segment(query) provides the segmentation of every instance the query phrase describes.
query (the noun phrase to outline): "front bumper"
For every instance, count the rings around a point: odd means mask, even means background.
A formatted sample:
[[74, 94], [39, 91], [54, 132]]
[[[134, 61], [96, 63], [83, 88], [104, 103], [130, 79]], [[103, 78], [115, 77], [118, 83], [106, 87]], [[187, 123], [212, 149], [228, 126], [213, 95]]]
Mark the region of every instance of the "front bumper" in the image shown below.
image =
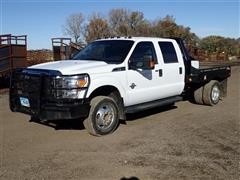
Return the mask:
[[[10, 100], [10, 109], [14, 112], [19, 112], [33, 116], [37, 117], [41, 120], [47, 120], [70, 119], [75, 119], [83, 117], [87, 117], [89, 112], [90, 106], [88, 101], [86, 98], [82, 99], [59, 99], [52, 97], [50, 93], [51, 91], [51, 85], [46, 84], [47, 80], [46, 79], [50, 76], [43, 73], [35, 74], [25, 74], [20, 71], [17, 71], [12, 74], [11, 80], [9, 102]], [[23, 106], [20, 101], [20, 97], [28, 99], [30, 106]]]
[[[37, 117], [41, 120], [48, 120], [69, 119], [75, 119], [83, 117], [87, 117], [90, 107], [89, 103], [84, 102], [83, 100], [78, 102], [72, 101], [73, 102], [69, 101], [67, 104], [63, 103], [59, 103], [57, 102], [53, 104], [54, 103], [42, 103], [41, 101], [41, 106], [38, 108], [26, 107], [21, 105], [20, 103], [20, 99], [21, 95], [15, 94], [10, 93], [10, 107], [11, 111], [15, 112], [19, 112], [33, 116]], [[30, 105], [32, 105], [33, 99], [32, 99], [28, 97], [29, 101], [30, 101]]]

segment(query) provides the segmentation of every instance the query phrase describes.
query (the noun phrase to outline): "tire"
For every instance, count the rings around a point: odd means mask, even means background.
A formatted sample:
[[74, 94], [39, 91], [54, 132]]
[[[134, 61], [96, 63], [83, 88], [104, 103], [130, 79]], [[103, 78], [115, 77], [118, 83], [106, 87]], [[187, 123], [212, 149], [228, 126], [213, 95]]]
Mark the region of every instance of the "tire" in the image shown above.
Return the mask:
[[219, 101], [221, 96], [221, 90], [219, 82], [215, 80], [213, 80], [211, 81], [204, 86], [203, 93], [203, 101], [205, 105], [209, 105], [212, 106], [218, 104]]
[[30, 119], [30, 122], [39, 122], [41, 120], [36, 116], [32, 115]]
[[114, 99], [110, 97], [106, 96], [97, 96], [92, 99], [90, 103], [91, 107], [89, 112], [89, 116], [83, 121], [84, 126], [90, 134], [96, 136], [100, 136], [110, 134], [115, 131], [119, 123], [119, 115], [117, 105]]
[[195, 103], [200, 104], [202, 104], [200, 105], [204, 104], [203, 99], [203, 87], [201, 87], [197, 89], [194, 91], [194, 99]]

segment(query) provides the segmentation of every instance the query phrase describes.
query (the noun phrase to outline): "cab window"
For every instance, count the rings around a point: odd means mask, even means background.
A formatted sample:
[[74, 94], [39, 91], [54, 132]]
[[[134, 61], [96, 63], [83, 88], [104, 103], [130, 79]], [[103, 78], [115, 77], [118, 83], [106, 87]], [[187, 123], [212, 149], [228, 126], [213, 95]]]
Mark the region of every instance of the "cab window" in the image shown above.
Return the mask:
[[177, 55], [174, 47], [172, 43], [173, 42], [158, 42], [160, 48], [163, 56], [164, 63], [177, 63], [178, 61]]
[[151, 56], [155, 63], [156, 65], [157, 63], [157, 59], [155, 50], [152, 42], [139, 42], [136, 46], [130, 58], [130, 60], [131, 62], [144, 61], [144, 57], [149, 56]]

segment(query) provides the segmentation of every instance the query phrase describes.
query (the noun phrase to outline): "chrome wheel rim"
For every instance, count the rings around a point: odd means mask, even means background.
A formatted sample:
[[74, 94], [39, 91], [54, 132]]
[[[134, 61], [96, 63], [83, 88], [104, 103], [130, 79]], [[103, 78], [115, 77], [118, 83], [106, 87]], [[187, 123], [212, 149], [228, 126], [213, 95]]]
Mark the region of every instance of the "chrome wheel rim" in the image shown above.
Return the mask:
[[108, 129], [112, 124], [113, 123], [115, 118], [114, 107], [112, 105], [108, 104], [104, 104], [100, 105], [96, 113], [96, 117], [95, 115], [96, 120], [96, 124], [99, 129], [104, 130]]
[[216, 85], [212, 88], [211, 97], [211, 98], [214, 103], [217, 103], [219, 101], [220, 95], [220, 90], [218, 86]]

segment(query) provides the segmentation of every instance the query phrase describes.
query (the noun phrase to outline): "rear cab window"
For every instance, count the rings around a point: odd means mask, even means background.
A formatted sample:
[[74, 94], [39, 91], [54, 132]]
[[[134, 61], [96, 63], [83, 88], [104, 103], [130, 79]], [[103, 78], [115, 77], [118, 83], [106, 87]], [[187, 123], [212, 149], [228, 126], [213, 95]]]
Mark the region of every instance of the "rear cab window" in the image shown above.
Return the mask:
[[174, 46], [172, 42], [158, 42], [158, 44], [162, 53], [164, 63], [166, 64], [171, 63], [178, 63], [178, 60], [176, 52]]

